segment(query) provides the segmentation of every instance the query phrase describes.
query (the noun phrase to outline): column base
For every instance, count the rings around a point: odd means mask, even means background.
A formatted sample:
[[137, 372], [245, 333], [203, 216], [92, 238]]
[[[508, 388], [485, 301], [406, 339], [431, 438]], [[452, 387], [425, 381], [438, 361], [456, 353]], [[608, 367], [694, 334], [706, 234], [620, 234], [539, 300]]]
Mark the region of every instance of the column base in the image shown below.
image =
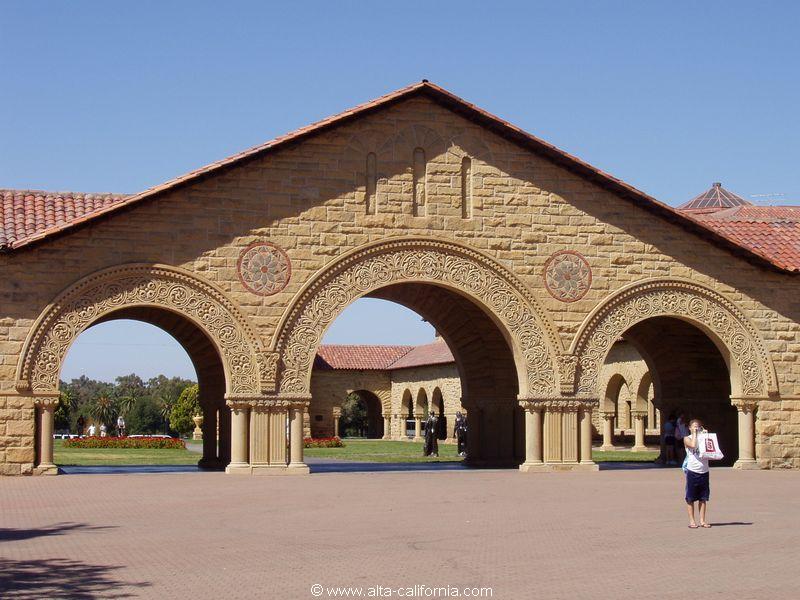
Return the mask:
[[552, 472], [550, 466], [543, 462], [537, 463], [524, 463], [519, 466], [519, 471], [523, 473], [536, 472]]
[[413, 442], [421, 442], [425, 440], [423, 439], [425, 438], [421, 437], [414, 436], [412, 439]]
[[390, 440], [392, 439], [390, 435], [387, 434], [381, 437], [382, 440]]
[[641, 452], [649, 450], [646, 446], [633, 446], [631, 449], [632, 452]]
[[294, 464], [290, 463], [287, 469], [287, 474], [292, 475], [305, 475], [310, 474], [310, 470], [309, 466], [304, 463], [298, 463]]
[[245, 463], [241, 463], [237, 464], [231, 463], [225, 469], [225, 474], [247, 475], [251, 475], [251, 469], [250, 465]]
[[596, 463], [592, 462], [581, 463], [577, 462], [572, 462], [566, 463], [544, 463], [550, 467], [552, 471], [599, 471], [599, 467]]
[[740, 459], [735, 462], [733, 466], [734, 469], [745, 470], [760, 470], [761, 468], [755, 459]]
[[58, 467], [54, 464], [41, 464], [33, 469], [33, 475], [58, 475]]
[[616, 446], [612, 445], [603, 445], [598, 448], [599, 451], [614, 451], [618, 449]]

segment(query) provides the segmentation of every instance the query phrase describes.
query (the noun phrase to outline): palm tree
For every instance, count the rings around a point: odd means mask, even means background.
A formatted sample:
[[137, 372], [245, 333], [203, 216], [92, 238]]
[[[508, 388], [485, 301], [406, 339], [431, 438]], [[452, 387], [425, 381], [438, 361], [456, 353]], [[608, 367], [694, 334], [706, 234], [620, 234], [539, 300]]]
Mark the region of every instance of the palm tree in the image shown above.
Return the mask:
[[127, 417], [130, 412], [138, 401], [137, 397], [133, 395], [127, 395], [119, 398], [118, 402], [120, 410], [120, 412], [123, 416]]
[[113, 421], [114, 413], [114, 405], [112, 399], [105, 395], [103, 395], [97, 398], [91, 412], [92, 415], [99, 423], [108, 425]]
[[175, 402], [174, 398], [166, 397], [162, 397], [160, 400], [160, 415], [164, 423], [164, 433], [168, 435], [169, 421], [169, 417], [171, 413], [173, 406]]

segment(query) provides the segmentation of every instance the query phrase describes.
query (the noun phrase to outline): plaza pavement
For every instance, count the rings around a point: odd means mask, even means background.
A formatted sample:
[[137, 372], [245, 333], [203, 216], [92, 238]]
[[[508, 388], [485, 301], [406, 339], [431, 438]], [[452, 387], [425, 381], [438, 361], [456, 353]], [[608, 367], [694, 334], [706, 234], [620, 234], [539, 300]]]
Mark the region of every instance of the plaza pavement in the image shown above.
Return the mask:
[[320, 473], [305, 477], [237, 477], [216, 473], [73, 475], [0, 479], [0, 598], [98, 597], [311, 599], [310, 585], [367, 587], [458, 586], [492, 587], [494, 599], [571, 598], [798, 598], [800, 590], [800, 472], [713, 470], [709, 530], [688, 530], [684, 513], [681, 473], [677, 468], [521, 475], [514, 471], [439, 471]]

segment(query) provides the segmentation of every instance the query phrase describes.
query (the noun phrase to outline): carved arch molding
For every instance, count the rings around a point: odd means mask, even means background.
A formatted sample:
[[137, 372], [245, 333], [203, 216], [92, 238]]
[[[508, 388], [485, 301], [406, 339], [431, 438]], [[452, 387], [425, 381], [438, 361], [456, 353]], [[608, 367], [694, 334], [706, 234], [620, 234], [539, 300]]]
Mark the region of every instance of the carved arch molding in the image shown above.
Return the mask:
[[100, 271], [81, 280], [67, 289], [49, 306], [36, 322], [27, 340], [17, 372], [17, 389], [38, 394], [58, 392], [58, 381], [62, 363], [71, 344], [81, 333], [99, 319], [123, 308], [136, 307], [158, 307], [177, 313], [191, 322], [206, 334], [218, 351], [226, 375], [226, 392], [230, 395], [256, 395], [263, 387], [261, 380], [268, 367], [259, 365], [259, 343], [254, 331], [240, 312], [221, 290], [180, 269], [159, 265], [130, 264]]
[[424, 239], [401, 238], [397, 240], [373, 245], [350, 253], [326, 269], [306, 286], [283, 321], [278, 332], [276, 349], [281, 358], [281, 371], [278, 388], [281, 394], [308, 394], [314, 356], [326, 329], [345, 308], [358, 298], [395, 283], [418, 282], [442, 286], [455, 290], [475, 301], [499, 323], [511, 345], [517, 366], [520, 395], [553, 395], [557, 387], [557, 350], [560, 346], [553, 327], [531, 294], [509, 271], [481, 253], [454, 243]]
[[777, 393], [775, 371], [765, 346], [757, 330], [737, 307], [717, 293], [703, 286], [681, 280], [656, 280], [630, 286], [613, 296], [591, 315], [577, 336], [573, 352], [579, 357], [578, 388], [580, 394], [597, 395], [598, 381], [604, 360], [615, 341], [630, 328], [640, 322], [653, 317], [676, 317], [698, 325], [725, 347], [732, 376], [732, 395], [739, 396], [762, 397]]

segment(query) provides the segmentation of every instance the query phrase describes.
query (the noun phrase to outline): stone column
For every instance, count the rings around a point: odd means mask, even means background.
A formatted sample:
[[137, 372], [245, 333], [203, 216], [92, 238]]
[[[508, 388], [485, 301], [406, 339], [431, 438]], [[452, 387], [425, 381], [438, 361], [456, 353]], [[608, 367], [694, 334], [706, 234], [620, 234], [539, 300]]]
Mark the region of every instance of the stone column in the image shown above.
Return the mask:
[[303, 452], [304, 454], [304, 414], [307, 409], [307, 405], [303, 404], [294, 406], [290, 410], [290, 455], [289, 470], [294, 474], [305, 474], [309, 473], [309, 468], [304, 462]]
[[387, 413], [383, 415], [384, 427], [384, 431], [382, 439], [387, 440], [391, 440], [391, 426], [392, 422], [391, 415]]
[[600, 450], [607, 451], [614, 450], [613, 438], [613, 434], [615, 414], [614, 412], [602, 412], [601, 417], [603, 421], [603, 442]]
[[227, 466], [230, 462], [231, 458], [231, 414], [230, 409], [226, 406], [219, 408], [219, 419], [218, 426], [219, 430], [218, 449], [218, 459], [220, 468]]
[[647, 450], [645, 443], [645, 419], [647, 416], [647, 411], [638, 411], [631, 411], [634, 421], [634, 431], [635, 437], [634, 446], [632, 447], [632, 451], [637, 452]]
[[234, 403], [228, 402], [231, 412], [231, 461], [226, 468], [226, 473], [231, 473], [250, 474], [250, 467], [248, 457], [249, 419], [250, 405], [242, 403]]
[[590, 467], [595, 464], [592, 458], [592, 434], [591, 411], [591, 404], [584, 404], [579, 411], [580, 433], [580, 464], [583, 467]]
[[414, 441], [422, 441], [421, 428], [422, 416], [416, 413], [414, 414], [415, 422], [415, 430]]
[[540, 471], [547, 470], [543, 460], [543, 409], [534, 402], [522, 402], [520, 403], [524, 410], [525, 416], [525, 442], [526, 456], [525, 461], [520, 467], [520, 471], [525, 472]]
[[341, 407], [333, 407], [332, 411], [333, 413], [333, 422], [334, 420], [333, 435], [335, 437], [340, 437], [339, 428], [339, 421], [341, 414]]
[[39, 421], [39, 433], [38, 464], [36, 468], [36, 473], [41, 474], [56, 475], [58, 470], [53, 461], [54, 412], [58, 400], [58, 396], [40, 397], [35, 400], [35, 405], [38, 413]]
[[759, 467], [755, 457], [755, 411], [757, 407], [757, 400], [748, 398], [732, 398], [732, 402], [737, 409], [738, 417], [738, 433], [739, 455], [738, 459], [734, 465], [734, 468], [741, 469], [758, 469]]

